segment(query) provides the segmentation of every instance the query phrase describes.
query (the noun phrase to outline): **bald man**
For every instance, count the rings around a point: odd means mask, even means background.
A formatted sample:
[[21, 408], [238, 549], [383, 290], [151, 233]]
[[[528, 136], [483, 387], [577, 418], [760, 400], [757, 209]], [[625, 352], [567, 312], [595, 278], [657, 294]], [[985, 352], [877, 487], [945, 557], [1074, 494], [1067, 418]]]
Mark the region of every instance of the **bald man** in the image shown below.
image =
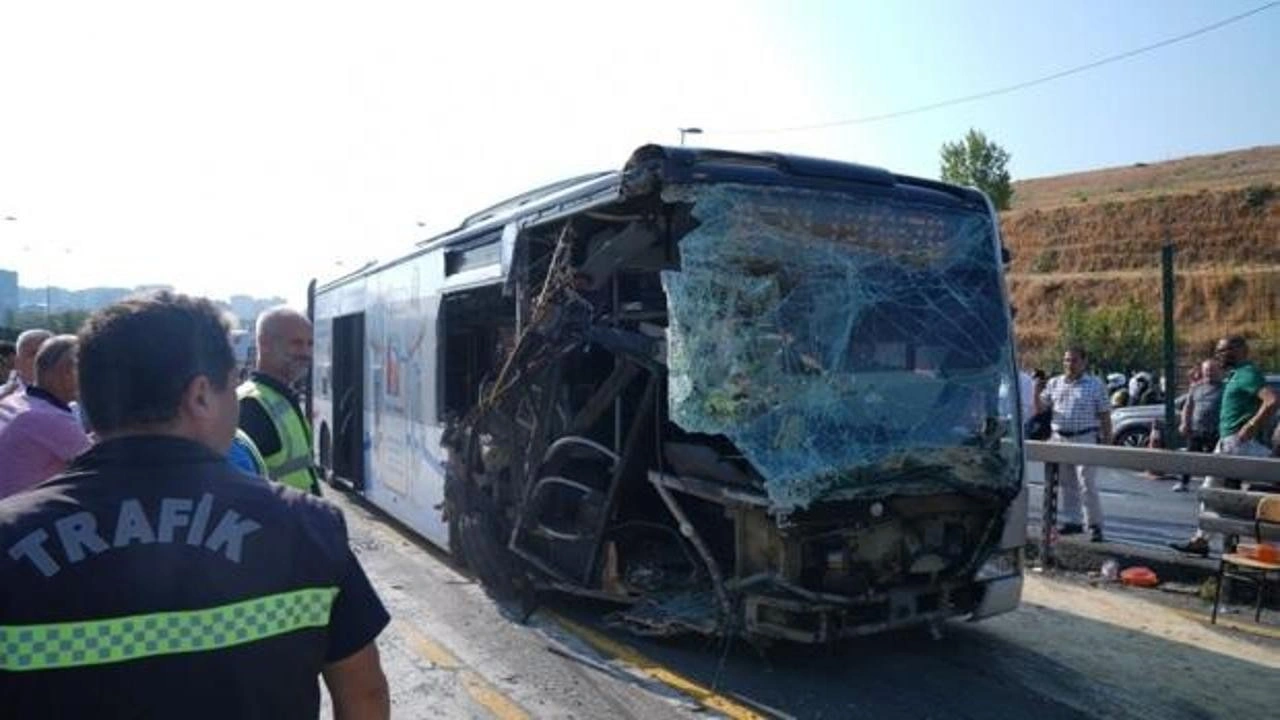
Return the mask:
[[16, 350], [13, 360], [13, 371], [7, 382], [0, 388], [0, 400], [10, 395], [26, 389], [35, 379], [35, 366], [37, 353], [44, 342], [54, 336], [50, 331], [42, 329], [33, 329], [22, 332], [18, 337], [16, 343]]
[[317, 495], [321, 494], [313, 461], [310, 423], [303, 412], [294, 388], [306, 375], [310, 367], [313, 343], [311, 323], [300, 313], [285, 306], [268, 310], [259, 316], [255, 329], [257, 368], [248, 381], [239, 386], [240, 427], [252, 440], [265, 460], [269, 479]]
[[92, 445], [70, 406], [78, 397], [76, 336], [63, 335], [50, 338], [43, 342], [36, 356], [32, 382], [21, 392], [15, 393], [0, 401], [0, 498], [24, 491], [64, 470], [68, 463]]

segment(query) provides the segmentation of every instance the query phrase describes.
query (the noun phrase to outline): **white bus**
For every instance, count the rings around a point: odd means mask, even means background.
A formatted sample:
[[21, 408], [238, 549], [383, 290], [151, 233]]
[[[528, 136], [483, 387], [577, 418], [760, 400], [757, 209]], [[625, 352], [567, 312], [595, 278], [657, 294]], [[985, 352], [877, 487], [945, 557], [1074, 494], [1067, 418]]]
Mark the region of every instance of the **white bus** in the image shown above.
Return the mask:
[[997, 217], [979, 192], [848, 163], [780, 155], [644, 146], [619, 171], [583, 176], [532, 191], [489, 208], [396, 259], [311, 287], [310, 308], [316, 333], [312, 394], [317, 456], [329, 481], [349, 487], [430, 541], [462, 557], [495, 596], [531, 596], [534, 590], [557, 590], [617, 602], [613, 620], [644, 634], [691, 632], [814, 643], [958, 616], [976, 619], [1011, 610], [1020, 600], [1026, 512], [1018, 403], [999, 402], [1000, 387], [1018, 387]]

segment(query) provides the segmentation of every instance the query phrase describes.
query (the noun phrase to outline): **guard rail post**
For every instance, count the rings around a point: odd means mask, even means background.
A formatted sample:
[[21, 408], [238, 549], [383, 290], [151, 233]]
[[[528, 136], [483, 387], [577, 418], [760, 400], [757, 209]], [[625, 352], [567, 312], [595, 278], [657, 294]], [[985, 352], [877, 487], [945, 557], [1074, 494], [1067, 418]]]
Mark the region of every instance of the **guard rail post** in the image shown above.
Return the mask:
[[[1175, 475], [1208, 475], [1234, 478], [1254, 484], [1280, 485], [1280, 459], [1198, 453], [1179, 450], [1156, 450], [1077, 443], [1057, 443], [1042, 441], [1024, 441], [1026, 461], [1043, 464], [1045, 474], [1040, 547], [1042, 568], [1055, 566], [1054, 545], [1057, 540], [1057, 493], [1060, 483], [1060, 464], [1115, 468]], [[1224, 503], [1229, 496], [1235, 504], [1249, 501], [1235, 496], [1248, 495], [1242, 491], [1215, 490], [1212, 494], [1202, 490], [1202, 497], [1208, 496], [1216, 503]], [[1203, 529], [1206, 517], [1202, 516], [1197, 520]]]
[[1047, 569], [1052, 568], [1055, 563], [1053, 545], [1055, 539], [1060, 465], [1056, 463], [1044, 463], [1044, 484], [1042, 502], [1041, 537], [1040, 548], [1040, 563], [1042, 568]]

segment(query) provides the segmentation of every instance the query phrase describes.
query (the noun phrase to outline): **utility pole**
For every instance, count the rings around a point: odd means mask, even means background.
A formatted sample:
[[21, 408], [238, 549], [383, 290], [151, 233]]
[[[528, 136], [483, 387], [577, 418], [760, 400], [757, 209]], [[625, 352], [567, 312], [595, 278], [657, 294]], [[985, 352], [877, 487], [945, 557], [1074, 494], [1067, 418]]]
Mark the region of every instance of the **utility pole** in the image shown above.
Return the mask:
[[1181, 443], [1176, 422], [1174, 400], [1177, 389], [1177, 373], [1175, 351], [1174, 297], [1175, 291], [1174, 260], [1175, 249], [1166, 232], [1165, 243], [1162, 248], [1163, 349], [1165, 383], [1164, 394], [1164, 433], [1166, 450], [1179, 447]]

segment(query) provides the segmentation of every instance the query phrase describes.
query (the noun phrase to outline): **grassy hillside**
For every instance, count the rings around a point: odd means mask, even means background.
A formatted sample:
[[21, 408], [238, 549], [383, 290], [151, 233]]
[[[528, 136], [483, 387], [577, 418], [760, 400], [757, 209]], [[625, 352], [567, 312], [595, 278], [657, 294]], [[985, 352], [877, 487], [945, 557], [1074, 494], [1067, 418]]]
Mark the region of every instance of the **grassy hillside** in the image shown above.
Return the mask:
[[1274, 370], [1280, 370], [1280, 147], [1268, 147], [1159, 163], [1015, 182], [1014, 208], [1002, 215], [1002, 230], [1014, 256], [1010, 278], [1011, 292], [1019, 311], [1017, 332], [1024, 361], [1045, 364], [1057, 339], [1057, 316], [1069, 298], [1078, 298], [1093, 308], [1139, 298], [1158, 315], [1160, 308], [1160, 249], [1166, 241], [1176, 245], [1177, 288], [1175, 316], [1183, 366], [1204, 355], [1219, 335], [1238, 331], [1251, 339], [1257, 357]]
[[1011, 209], [1015, 211], [1131, 200], [1159, 196], [1270, 185], [1280, 187], [1280, 145], [1150, 163], [1139, 162], [1132, 165], [1050, 177], [1021, 180], [1013, 183], [1014, 194]]

